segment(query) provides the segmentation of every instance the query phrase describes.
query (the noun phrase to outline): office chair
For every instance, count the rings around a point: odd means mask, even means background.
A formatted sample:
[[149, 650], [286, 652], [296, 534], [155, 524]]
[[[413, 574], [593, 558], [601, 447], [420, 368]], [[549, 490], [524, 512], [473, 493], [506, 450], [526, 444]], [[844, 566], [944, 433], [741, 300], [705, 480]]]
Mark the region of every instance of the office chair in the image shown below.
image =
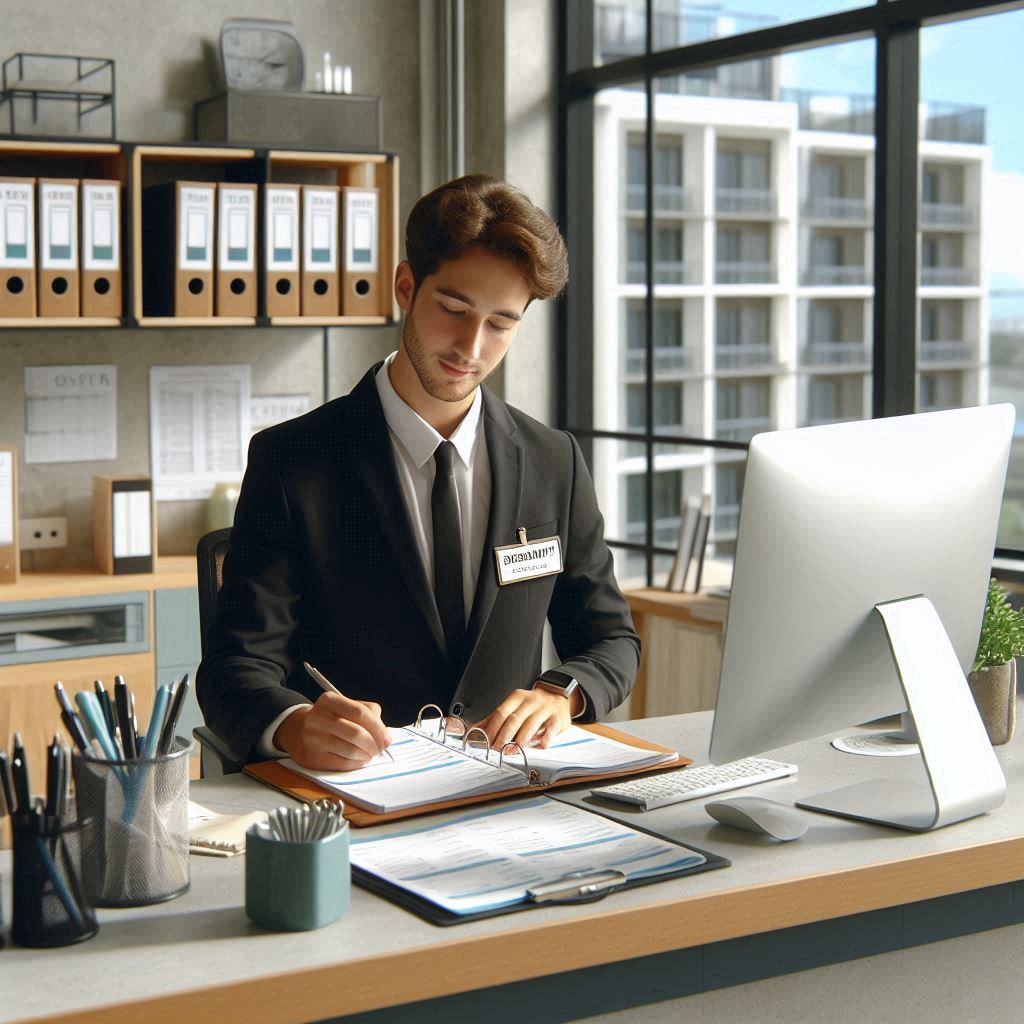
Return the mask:
[[[204, 535], [197, 544], [197, 568], [201, 651], [205, 656], [208, 633], [223, 580], [223, 565], [230, 546], [231, 528], [223, 528]], [[194, 728], [193, 735], [200, 745], [200, 775], [205, 778], [239, 773], [245, 764], [237, 760], [223, 741], [205, 725]]]

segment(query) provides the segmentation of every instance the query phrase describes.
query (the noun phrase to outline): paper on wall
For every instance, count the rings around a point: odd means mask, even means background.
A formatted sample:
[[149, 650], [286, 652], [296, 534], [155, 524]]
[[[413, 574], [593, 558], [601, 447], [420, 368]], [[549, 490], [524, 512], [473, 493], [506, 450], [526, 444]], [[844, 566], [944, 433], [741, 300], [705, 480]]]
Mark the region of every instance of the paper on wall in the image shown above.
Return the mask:
[[117, 457], [117, 366], [86, 365], [27, 366], [24, 371], [26, 406], [25, 442], [24, 447], [26, 464], [111, 460]]
[[308, 393], [301, 395], [265, 395], [253, 396], [251, 402], [251, 411], [250, 436], [265, 428], [301, 415], [311, 409], [311, 397]]
[[150, 368], [150, 419], [151, 469], [156, 500], [206, 500], [218, 482], [239, 482], [245, 467], [246, 446], [250, 433], [251, 367], [245, 363], [207, 366], [155, 366]]

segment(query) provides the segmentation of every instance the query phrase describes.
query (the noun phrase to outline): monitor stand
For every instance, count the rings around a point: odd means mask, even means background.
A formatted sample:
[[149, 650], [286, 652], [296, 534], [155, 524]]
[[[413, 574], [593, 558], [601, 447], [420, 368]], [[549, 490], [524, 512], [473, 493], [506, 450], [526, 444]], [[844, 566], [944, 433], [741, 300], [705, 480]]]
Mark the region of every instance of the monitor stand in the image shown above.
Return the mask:
[[950, 641], [930, 599], [920, 595], [881, 603], [874, 607], [882, 618], [909, 712], [913, 718], [929, 784], [879, 779], [855, 784], [797, 801], [798, 807], [918, 831], [929, 831], [994, 809], [1004, 802], [1006, 791], [1005, 779]]

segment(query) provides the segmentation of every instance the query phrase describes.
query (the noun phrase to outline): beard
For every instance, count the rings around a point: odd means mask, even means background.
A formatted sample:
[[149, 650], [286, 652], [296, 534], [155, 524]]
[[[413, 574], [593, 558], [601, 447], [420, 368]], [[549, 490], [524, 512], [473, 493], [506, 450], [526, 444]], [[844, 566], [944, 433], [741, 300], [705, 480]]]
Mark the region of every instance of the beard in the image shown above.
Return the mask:
[[[402, 331], [402, 343], [424, 391], [436, 400], [453, 403], [460, 402], [469, 397], [482, 381], [476, 373], [462, 379], [453, 379], [445, 375], [444, 370], [431, 361], [424, 349], [412, 315], [406, 315]], [[447, 362], [456, 367], [462, 367], [462, 359], [456, 354], [442, 356]]]

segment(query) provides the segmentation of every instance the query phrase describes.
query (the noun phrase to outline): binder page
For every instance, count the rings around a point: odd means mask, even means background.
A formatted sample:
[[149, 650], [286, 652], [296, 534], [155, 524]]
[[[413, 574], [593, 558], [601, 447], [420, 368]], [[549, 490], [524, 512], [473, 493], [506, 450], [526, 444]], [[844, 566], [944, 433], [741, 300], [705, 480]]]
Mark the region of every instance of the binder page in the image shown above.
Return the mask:
[[[665, 752], [642, 749], [570, 725], [567, 730], [557, 736], [547, 748], [527, 747], [526, 758], [530, 768], [538, 769], [544, 782], [549, 783], [561, 779], [649, 766], [674, 760], [679, 756], [676, 752]], [[519, 763], [519, 758], [509, 754], [511, 763]]]
[[464, 914], [526, 902], [529, 888], [574, 874], [617, 869], [631, 880], [663, 874], [704, 863], [707, 858], [692, 850], [569, 805], [543, 797], [466, 815], [443, 824], [427, 825], [382, 836], [352, 836], [350, 850], [352, 865], [453, 912]]
[[386, 813], [410, 807], [484, 793], [496, 793], [523, 786], [526, 781], [520, 769], [506, 767], [499, 768], [492, 753], [490, 761], [468, 754], [451, 745], [444, 745], [409, 729], [391, 728], [392, 742], [388, 750], [392, 756], [378, 756], [362, 768], [345, 772], [321, 772], [303, 767], [290, 758], [282, 760], [281, 764], [333, 791], [352, 803], [377, 813]]

